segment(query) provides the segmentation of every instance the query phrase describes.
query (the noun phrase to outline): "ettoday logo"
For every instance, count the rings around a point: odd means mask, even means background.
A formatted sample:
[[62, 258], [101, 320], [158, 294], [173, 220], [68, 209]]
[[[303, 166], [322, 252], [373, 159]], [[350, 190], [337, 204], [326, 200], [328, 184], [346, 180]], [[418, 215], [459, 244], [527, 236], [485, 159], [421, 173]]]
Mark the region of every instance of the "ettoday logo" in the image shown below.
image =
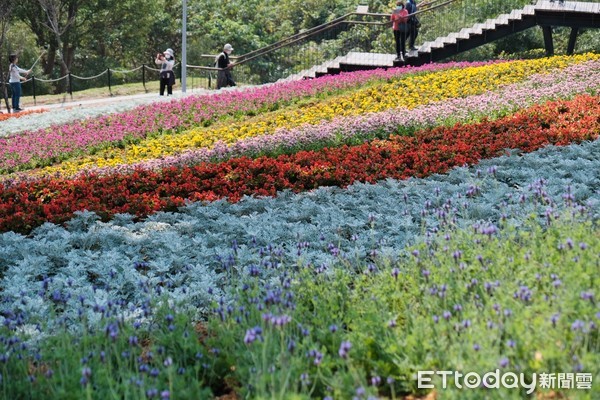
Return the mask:
[[417, 378], [418, 389], [433, 389], [436, 387], [433, 381], [435, 376], [441, 377], [441, 389], [447, 389], [450, 380], [457, 389], [474, 389], [478, 388], [497, 389], [503, 388], [514, 389], [525, 388], [527, 394], [533, 393], [538, 386], [545, 389], [571, 389], [575, 388], [587, 390], [591, 389], [592, 383], [592, 374], [588, 373], [579, 373], [575, 374], [571, 373], [544, 373], [527, 375], [523, 373], [518, 374], [511, 372], [500, 373], [499, 368], [494, 371], [488, 372], [482, 375], [478, 373], [474, 372], [463, 373], [458, 371], [418, 371]]

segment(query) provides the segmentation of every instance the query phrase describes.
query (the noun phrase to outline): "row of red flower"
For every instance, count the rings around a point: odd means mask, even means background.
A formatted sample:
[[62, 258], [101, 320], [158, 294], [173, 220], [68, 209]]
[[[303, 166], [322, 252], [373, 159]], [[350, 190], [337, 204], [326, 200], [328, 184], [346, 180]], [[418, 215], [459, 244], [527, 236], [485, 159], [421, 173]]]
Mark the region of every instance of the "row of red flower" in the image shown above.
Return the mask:
[[97, 213], [105, 219], [117, 213], [129, 213], [142, 217], [160, 210], [175, 210], [189, 200], [196, 201], [201, 200], [210, 201], [222, 198], [235, 202], [245, 195], [275, 196], [278, 190], [289, 189], [298, 192], [324, 186], [346, 186], [356, 181], [373, 182], [387, 178], [403, 179], [445, 172], [452, 167], [476, 163], [481, 159], [501, 155], [505, 149], [516, 148], [529, 152], [549, 144], [562, 145], [596, 138], [600, 132], [600, 96], [581, 95], [572, 100], [552, 102], [536, 106], [499, 120], [420, 131], [411, 137], [399, 136], [360, 145], [301, 152], [274, 158], [262, 157], [255, 159], [244, 157], [213, 164], [207, 163], [181, 168], [172, 167], [160, 171], [138, 170], [129, 174], [114, 174], [103, 176], [88, 175], [70, 179], [48, 178], [30, 182], [22, 182], [0, 188], [0, 231], [27, 232], [47, 221], [61, 223], [71, 218], [75, 211], [86, 209]]

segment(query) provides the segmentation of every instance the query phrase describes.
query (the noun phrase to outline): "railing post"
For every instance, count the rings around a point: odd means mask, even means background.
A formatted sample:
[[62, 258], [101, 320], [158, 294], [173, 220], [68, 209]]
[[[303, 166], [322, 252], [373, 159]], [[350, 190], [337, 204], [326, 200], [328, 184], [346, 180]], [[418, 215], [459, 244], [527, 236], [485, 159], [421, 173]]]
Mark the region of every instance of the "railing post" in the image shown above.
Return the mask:
[[575, 48], [578, 32], [578, 27], [573, 27], [571, 29], [567, 50], [567, 55], [573, 55], [573, 53]]
[[111, 82], [111, 72], [109, 67], [107, 70], [108, 83], [109, 91], [109, 92], [112, 97]]
[[36, 100], [36, 92], [35, 77], [36, 76], [32, 75], [32, 87], [33, 95], [34, 105], [37, 105]]
[[542, 28], [543, 32], [544, 44], [545, 44], [546, 56], [550, 57], [550, 56], [554, 55], [554, 50], [552, 32], [553, 34], [552, 27], [550, 26], [543, 26]]
[[108, 92], [112, 97], [112, 89], [110, 85], [110, 69], [109, 67], [106, 71], [106, 75], [108, 78]]
[[70, 71], [69, 70], [67, 77], [68, 80], [67, 85], [67, 90], [70, 95], [72, 101], [73, 92], [72, 87], [72, 76]]
[[146, 80], [145, 71], [146, 65], [144, 64], [142, 64], [142, 80], [144, 89], [147, 94], [148, 91], [146, 87]]

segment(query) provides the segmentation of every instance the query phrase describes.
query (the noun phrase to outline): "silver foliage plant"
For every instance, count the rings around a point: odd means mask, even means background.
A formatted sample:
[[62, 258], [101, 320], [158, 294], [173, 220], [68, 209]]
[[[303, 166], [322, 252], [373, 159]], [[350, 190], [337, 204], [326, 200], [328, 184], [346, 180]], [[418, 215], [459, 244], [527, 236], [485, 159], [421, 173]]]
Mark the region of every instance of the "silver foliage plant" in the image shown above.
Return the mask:
[[547, 219], [562, 212], [567, 206], [598, 218], [600, 195], [600, 176], [591, 172], [600, 170], [600, 141], [559, 148], [548, 147], [524, 156], [515, 151], [508, 156], [482, 161], [478, 166], [457, 168], [446, 174], [404, 181], [388, 180], [373, 185], [357, 183], [346, 189], [322, 188], [303, 194], [284, 192], [275, 198], [246, 198], [234, 205], [224, 201], [188, 204], [177, 213], [157, 213], [138, 223], [130, 215], [118, 215], [109, 223], [100, 222], [94, 213], [82, 211], [64, 227], [46, 223], [27, 237], [10, 232], [0, 235], [0, 323], [18, 320], [18, 314], [28, 321], [64, 322], [84, 315], [91, 324], [98, 323], [106, 309], [119, 310], [125, 317], [139, 315], [146, 301], [165, 301], [195, 310], [200, 318], [214, 300], [229, 301], [230, 289], [241, 275], [258, 274], [264, 279], [276, 279], [280, 270], [303, 266], [325, 270], [327, 266], [346, 258], [354, 269], [380, 256], [398, 257], [406, 246], [419, 242], [442, 224], [451, 223], [461, 227], [497, 223], [502, 219], [518, 226], [524, 218], [533, 214]]

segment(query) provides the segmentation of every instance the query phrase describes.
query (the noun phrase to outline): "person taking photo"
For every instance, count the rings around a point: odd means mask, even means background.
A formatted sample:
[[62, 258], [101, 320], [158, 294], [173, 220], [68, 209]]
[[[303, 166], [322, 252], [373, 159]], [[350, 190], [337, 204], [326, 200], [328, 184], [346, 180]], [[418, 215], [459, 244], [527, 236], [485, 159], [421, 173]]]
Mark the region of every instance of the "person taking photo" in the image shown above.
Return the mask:
[[18, 60], [18, 56], [15, 54], [11, 54], [9, 57], [10, 66], [9, 64], [9, 84], [11, 89], [12, 97], [12, 108], [13, 112], [19, 112], [24, 110], [20, 108], [21, 86], [21, 81], [25, 81], [27, 78], [20, 75], [22, 74], [29, 75], [31, 72], [31, 70], [25, 70], [17, 66]]

